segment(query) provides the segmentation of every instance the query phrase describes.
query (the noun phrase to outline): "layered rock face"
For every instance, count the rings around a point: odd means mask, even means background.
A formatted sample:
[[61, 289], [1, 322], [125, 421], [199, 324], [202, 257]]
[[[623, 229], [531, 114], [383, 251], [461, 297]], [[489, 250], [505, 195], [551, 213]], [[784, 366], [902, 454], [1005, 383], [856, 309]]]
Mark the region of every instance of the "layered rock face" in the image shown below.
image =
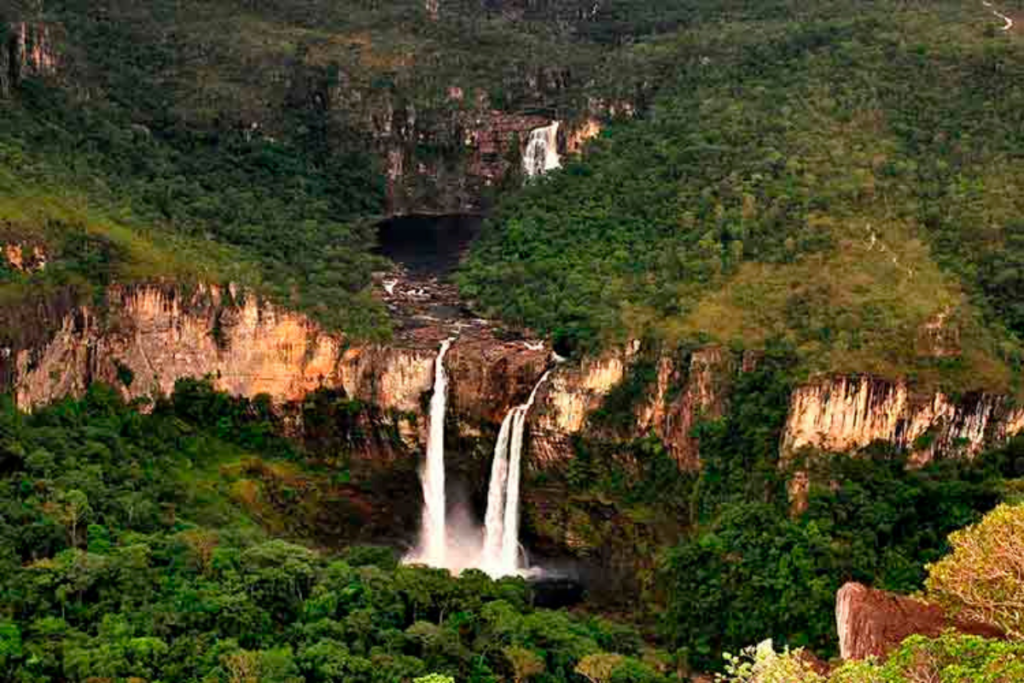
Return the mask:
[[[449, 88], [448, 98], [456, 98], [444, 116], [431, 116], [429, 122], [421, 121], [411, 107], [393, 113], [391, 122], [378, 122], [372, 131], [386, 163], [387, 210], [390, 215], [421, 213], [440, 214], [484, 211], [483, 198], [487, 191], [500, 185], [506, 177], [519, 171], [516, 160], [523, 156], [531, 132], [550, 125], [554, 120], [540, 116], [505, 112], [490, 108], [485, 97], [478, 97], [473, 105], [463, 105], [461, 88]], [[602, 127], [599, 118], [589, 117], [578, 123], [570, 123], [557, 140], [560, 153], [579, 153], [586, 141], [598, 135]], [[424, 157], [419, 151], [426, 145], [450, 151], [440, 156]]]
[[845, 660], [860, 660], [872, 657], [884, 658], [901, 644], [904, 639], [912, 635], [939, 637], [945, 630], [954, 629], [962, 633], [992, 638], [1005, 638], [1005, 634], [998, 628], [987, 624], [951, 619], [940, 607], [907, 597], [872, 589], [857, 583], [848, 583], [839, 590], [836, 597], [836, 618], [841, 658]]
[[60, 70], [62, 57], [60, 47], [64, 40], [64, 31], [62, 27], [39, 22], [17, 22], [6, 27], [0, 26], [0, 97], [9, 97], [13, 89], [23, 80], [29, 78], [51, 78], [57, 76]]
[[[80, 392], [97, 379], [120, 387], [126, 398], [170, 393], [177, 378], [211, 376], [218, 388], [237, 395], [269, 394], [277, 403], [297, 401], [319, 387], [335, 388], [386, 411], [422, 416], [423, 395], [431, 390], [436, 344], [451, 332], [440, 328], [384, 346], [351, 346], [343, 336], [327, 334], [308, 318], [242, 294], [204, 286], [187, 295], [174, 287], [146, 286], [110, 288], [106, 307], [80, 306], [65, 297], [33, 304], [22, 317], [4, 320], [7, 332], [0, 340], [0, 379], [26, 409]], [[841, 377], [817, 381], [794, 389], [781, 445], [784, 456], [804, 448], [851, 453], [880, 440], [912, 453], [912, 462], [922, 464], [936, 457], [971, 456], [1024, 430], [1024, 409], [1012, 407], [1004, 397], [980, 394], [955, 403], [946, 395], [915, 396], [905, 383], [868, 378]], [[688, 354], [663, 355], [654, 359], [656, 378], [635, 410], [635, 429], [624, 438], [655, 432], [684, 470], [699, 467], [698, 445], [690, 433], [699, 419], [723, 416], [732, 378], [747, 365], [720, 347], [707, 347]], [[524, 400], [551, 362], [545, 345], [499, 340], [484, 326], [461, 331], [449, 355], [451, 412], [461, 424], [499, 425], [508, 409]], [[588, 418], [641, 361], [641, 347], [635, 343], [595, 358], [560, 366], [541, 390], [531, 417], [530, 463], [536, 468], [556, 467], [572, 456], [571, 439], [589, 430]], [[10, 244], [3, 252], [9, 267], [33, 270], [45, 264], [45, 254]], [[134, 380], [127, 387], [119, 379], [127, 369]]]
[[[487, 326], [462, 327], [456, 332], [439, 323], [386, 345], [352, 345], [341, 335], [326, 333], [304, 315], [284, 310], [254, 296], [205, 286], [187, 294], [172, 286], [144, 285], [110, 287], [105, 306], [82, 305], [69, 298], [35, 303], [5, 323], [9, 333], [0, 337], [0, 380], [26, 410], [71, 395], [80, 395], [95, 380], [118, 387], [126, 399], [170, 393], [179, 378], [210, 376], [217, 388], [239, 396], [269, 395], [278, 405], [298, 401], [317, 388], [343, 389], [346, 395], [401, 417], [410, 446], [424, 443], [425, 399], [432, 389], [434, 360], [440, 339], [457, 336], [447, 358], [450, 380], [449, 414], [467, 434], [496, 428], [510, 408], [523, 402], [550, 364], [550, 349], [541, 343], [496, 338]], [[657, 360], [657, 380], [648, 397], [636, 407], [636, 428], [632, 437], [655, 431], [684, 468], [698, 466], [697, 445], [689, 432], [700, 416], [721, 416], [734, 363], [731, 355], [715, 347], [676, 357], [666, 355]], [[588, 415], [596, 410], [639, 360], [639, 343], [597, 358], [559, 366], [541, 389], [530, 419], [530, 464], [535, 468], [559, 467], [572, 457], [571, 437], [588, 430]], [[18, 330], [34, 330], [32, 335], [18, 334]]]
[[[66, 300], [26, 312], [24, 324], [12, 321], [11, 328], [28, 327], [31, 316], [43, 316], [30, 324], [41, 332], [38, 336], [5, 336], [0, 339], [0, 376], [21, 407], [28, 409], [70, 395], [80, 395], [93, 380], [117, 386], [127, 399], [172, 392], [176, 379], [210, 376], [217, 388], [239, 396], [269, 395], [278, 404], [298, 401], [317, 388], [343, 389], [348, 396], [423, 425], [424, 395], [432, 390], [436, 339], [447, 334], [444, 329], [391, 345], [353, 346], [341, 335], [327, 334], [302, 314], [287, 311], [254, 297], [206, 286], [186, 295], [174, 287], [147, 286], [112, 286], [103, 309]], [[461, 421], [500, 422], [505, 412], [527, 395], [545, 369], [547, 349], [493, 339], [485, 330], [470, 330], [455, 343], [449, 358], [452, 410]], [[122, 380], [126, 374], [133, 377], [129, 385]]]
[[924, 396], [914, 395], [905, 382], [893, 382], [867, 377], [839, 377], [817, 381], [797, 388], [792, 395], [782, 446], [783, 454], [791, 454], [803, 448], [834, 452], [853, 452], [877, 441], [886, 442], [911, 453], [912, 462], [923, 465], [938, 456], [973, 456], [987, 446], [1001, 442], [1020, 431], [1024, 425], [1024, 410], [1012, 407], [1004, 397], [985, 394], [970, 395], [958, 403], [941, 393]]
[[[718, 347], [708, 347], [689, 354], [662, 354], [654, 361], [657, 376], [646, 397], [635, 408], [635, 427], [627, 437], [641, 436], [653, 431], [661, 438], [669, 452], [683, 469], [699, 468], [698, 442], [690, 433], [700, 418], [714, 419], [724, 415], [729, 387], [736, 368], [731, 354]], [[571, 438], [588, 430], [588, 416], [600, 407], [611, 391], [624, 381], [635, 364], [640, 362], [640, 342], [633, 342], [624, 349], [607, 353], [595, 359], [586, 359], [578, 366], [563, 368], [553, 375], [548, 386], [541, 390], [531, 427], [531, 456], [534, 466], [541, 468], [556, 466], [572, 456]]]

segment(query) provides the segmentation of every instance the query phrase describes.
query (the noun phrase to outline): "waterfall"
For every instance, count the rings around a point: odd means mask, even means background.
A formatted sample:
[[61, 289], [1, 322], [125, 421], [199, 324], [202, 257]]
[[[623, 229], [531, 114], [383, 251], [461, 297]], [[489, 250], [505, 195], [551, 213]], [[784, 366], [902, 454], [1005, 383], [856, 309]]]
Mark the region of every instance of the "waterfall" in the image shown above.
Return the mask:
[[560, 158], [558, 153], [557, 136], [560, 122], [554, 121], [548, 126], [532, 130], [528, 141], [523, 159], [523, 168], [526, 175], [532, 177], [554, 169], [560, 168]]
[[485, 520], [485, 538], [481, 561], [482, 569], [495, 577], [515, 574], [520, 566], [518, 561], [520, 546], [518, 537], [521, 460], [527, 416], [534, 403], [538, 392], [550, 373], [545, 373], [533, 390], [525, 404], [512, 408], [504, 419], [496, 446], [488, 496], [488, 505]]
[[499, 566], [503, 536], [503, 519], [504, 515], [508, 469], [508, 451], [510, 435], [515, 409], [508, 412], [502, 423], [495, 449], [488, 492], [488, 499], [485, 520], [485, 534], [481, 562], [484, 571], [494, 574], [501, 570]]
[[424, 499], [424, 509], [422, 518], [419, 561], [434, 567], [446, 567], [447, 549], [444, 443], [444, 424], [446, 408], [447, 374], [444, 365], [444, 358], [453, 340], [447, 339], [441, 345], [435, 364], [435, 375], [433, 393], [430, 406], [430, 419], [426, 461], [421, 471], [421, 481]]

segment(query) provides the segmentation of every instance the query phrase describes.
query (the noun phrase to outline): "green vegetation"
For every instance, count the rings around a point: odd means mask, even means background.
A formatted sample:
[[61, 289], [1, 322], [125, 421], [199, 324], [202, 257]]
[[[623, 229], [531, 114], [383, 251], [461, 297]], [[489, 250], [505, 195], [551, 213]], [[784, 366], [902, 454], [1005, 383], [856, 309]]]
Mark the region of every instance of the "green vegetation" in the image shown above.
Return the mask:
[[[56, 270], [27, 276], [0, 272], [3, 300], [11, 304], [49, 285], [72, 285], [85, 298], [112, 283], [161, 279], [243, 284], [357, 338], [386, 339], [391, 331], [384, 307], [369, 295], [370, 273], [384, 262], [372, 255], [376, 224], [386, 210], [383, 161], [391, 149], [404, 148], [410, 180], [421, 162], [442, 174], [462, 174], [464, 135], [454, 121], [459, 109], [477, 106], [478, 95], [495, 107], [518, 112], [542, 110], [572, 117], [584, 106], [584, 87], [600, 88], [591, 77], [614, 52], [552, 21], [548, 10], [514, 20], [478, 3], [445, 3], [444, 21], [428, 21], [422, 0], [367, 4], [318, 1], [270, 3], [162, 0], [130, 5], [71, 1], [9, 4], [0, 9], [0, 33], [6, 34], [8, 22], [27, 20], [54, 27], [52, 48], [61, 64], [55, 80], [23, 82], [0, 108], [0, 242], [44, 245]], [[409, 202], [428, 201], [438, 188], [424, 187]], [[78, 259], [83, 233], [93, 258]], [[464, 99], [449, 98], [449, 88], [462, 89]]]
[[[1024, 68], [1021, 43], [1004, 35], [986, 35], [986, 8], [958, 2], [931, 3], [926, 7], [894, 2], [806, 4], [738, 2], [687, 4], [675, 32], [639, 42], [632, 51], [636, 71], [656, 74], [657, 93], [644, 120], [613, 126], [578, 160], [501, 205], [461, 277], [462, 291], [492, 313], [577, 342], [584, 349], [650, 333], [669, 342], [714, 340], [751, 348], [781, 336], [797, 347], [805, 369], [915, 377], [955, 388], [1010, 389], [1018, 351], [1018, 223], [1023, 211], [1015, 184], [1023, 144], [1018, 132], [1021, 91], [1004, 74]], [[953, 362], [936, 362], [921, 329], [939, 318], [959, 333], [960, 356]]]
[[[524, 581], [397, 566], [392, 550], [350, 543], [412, 525], [401, 503], [418, 500], [356, 473], [349, 456], [397, 421], [336, 391], [316, 391], [302, 404], [303, 444], [282, 439], [284, 421], [265, 397], [236, 400], [190, 379], [146, 413], [103, 386], [26, 416], [0, 399], [0, 679], [9, 680], [282, 681], [655, 683], [722, 666], [721, 655], [766, 637], [828, 656], [835, 648], [834, 594], [849, 579], [908, 593], [928, 585], [950, 607], [991, 616], [1019, 635], [1019, 614], [997, 602], [1020, 591], [1019, 580], [1001, 575], [966, 600], [964, 573], [995, 554], [977, 527], [946, 539], [1021, 490], [1024, 440], [965, 462], [939, 462], [908, 471], [905, 455], [877, 445], [861, 453], [781, 463], [778, 449], [791, 386], [812, 371], [908, 376], [921, 388], [1017, 392], [1024, 317], [1024, 228], [1020, 189], [1024, 92], [1012, 76], [1024, 68], [1021, 41], [993, 30], [985, 8], [950, 0], [929, 3], [771, 0], [614, 0], [600, 4], [440, 2], [441, 21], [430, 21], [422, 0], [381, 3], [180, 0], [116, 3], [67, 0], [3, 8], [0, 25], [28, 17], [65, 26], [64, 67], [56, 82], [26, 80], [0, 107], [0, 243], [42, 248], [48, 264], [42, 272], [0, 268], [0, 313], [64, 293], [99, 302], [110, 284], [146, 281], [240, 283], [355, 337], [384, 340], [391, 331], [385, 308], [369, 294], [374, 227], [386, 204], [382, 157], [402, 144], [406, 165], [458, 176], [466, 162], [458, 111], [477, 105], [576, 120], [594, 103], [634, 106], [639, 120], [614, 122], [581, 158], [517, 191], [506, 178], [497, 210], [458, 279], [462, 292], [489, 313], [549, 334], [562, 349], [585, 352], [634, 337], [679, 350], [711, 341], [765, 355], [734, 384], [726, 416], [697, 425], [702, 469], [683, 473], [654, 435], [629, 441], [635, 408], [657, 378], [655, 362], [644, 357], [591, 417], [563, 473], [534, 474], [524, 531], [630, 567], [629, 581], [606, 587], [618, 599], [593, 606], [628, 607], [629, 627], [587, 613], [536, 609]], [[1020, 646], [951, 637], [909, 641], [887, 664], [848, 665], [831, 681], [901, 681], [924, 660], [944, 682], [1019, 676]], [[768, 662], [730, 660], [728, 674], [741, 681], [778, 661], [778, 680], [823, 680], [788, 654]], [[792, 509], [789, 493], [798, 466], [809, 473], [806, 509]], [[0, 336], [28, 331], [15, 315]], [[417, 132], [381, 140], [382, 131], [407, 127]], [[413, 459], [393, 467], [412, 480]], [[136, 379], [119, 366], [123, 386]]]
[[929, 565], [927, 586], [929, 595], [952, 613], [964, 618], [986, 621], [998, 626], [1011, 636], [1019, 639], [1024, 637], [1024, 619], [1018, 606], [1024, 593], [1024, 584], [1021, 580], [1020, 568], [1024, 565], [1024, 505], [1001, 505], [976, 525], [956, 532], [949, 537], [954, 552], [935, 564]]
[[397, 567], [392, 550], [354, 547], [342, 552], [315, 551], [270, 535], [281, 512], [273, 509], [272, 495], [252, 473], [258, 469], [274, 469], [296, 487], [300, 478], [313, 476], [297, 449], [273, 435], [274, 419], [263, 400], [245, 401], [211, 391], [207, 383], [188, 381], [147, 416], [120, 402], [113, 390], [95, 384], [81, 401], [68, 399], [31, 415], [19, 414], [6, 399], [0, 406], [0, 675], [4, 680], [31, 681], [141, 678], [154, 681], [410, 681], [433, 672], [464, 681], [522, 680], [567, 681], [583, 657], [616, 652], [629, 681], [662, 682], [662, 661], [634, 631], [603, 619], [532, 608], [530, 590], [522, 579], [494, 581], [475, 571], [456, 579], [436, 569]]
[[143, 130], [119, 109], [85, 109], [57, 91], [30, 87], [23, 90], [18, 106], [8, 106], [0, 125], [0, 184], [5, 196], [0, 205], [0, 235], [6, 243], [41, 244], [52, 260], [43, 272], [5, 278], [23, 286], [75, 284], [79, 287], [165, 278], [181, 282], [236, 282], [256, 287], [288, 305], [312, 312], [328, 325], [350, 329], [355, 336], [379, 336], [388, 332], [384, 310], [364, 292], [377, 260], [368, 253], [374, 238], [372, 225], [356, 220], [378, 208], [382, 196], [366, 154], [329, 155], [282, 143], [247, 139], [242, 132], [220, 134]]
[[[694, 431], [700, 442], [701, 472], [681, 473], [656, 436], [620, 443], [581, 437], [558, 485], [565, 489], [564, 503], [551, 513], [548, 500], [528, 512], [529, 527], [543, 534], [552, 514], [562, 515], [577, 547], [598, 557], [608, 552], [630, 557], [637, 567], [629, 587], [645, 598], [641, 610], [630, 604], [637, 617], [658, 623], [660, 635], [681, 661], [699, 671], [719, 667], [721, 655], [769, 637], [786, 646], [807, 648], [826, 658], [836, 653], [835, 594], [845, 582], [854, 581], [906, 594], [923, 589], [927, 567], [949, 551], [948, 534], [975, 522], [1013, 492], [1024, 474], [1024, 440], [1019, 439], [970, 461], [938, 461], [919, 468], [908, 468], [907, 456], [882, 443], [847, 456], [806, 453], [803, 458], [780, 464], [779, 448], [797, 356], [792, 348], [772, 343], [756, 370], [739, 375], [730, 396], [730, 408], [722, 419], [700, 423]], [[807, 508], [793, 512], [788, 491], [797, 468], [809, 472]], [[553, 483], [549, 474], [544, 481], [528, 481], [527, 490]]]
[[881, 663], [875, 660], [846, 662], [826, 676], [818, 672], [800, 649], [776, 654], [770, 641], [746, 650], [738, 657], [727, 655], [723, 683], [898, 683], [926, 680], [941, 683], [998, 683], [1024, 678], [1024, 643], [1020, 639], [1018, 608], [1022, 583], [1019, 571], [1024, 543], [1024, 506], [1000, 505], [976, 525], [954, 533], [949, 537], [955, 551], [928, 568], [928, 600], [936, 600], [957, 617], [997, 625], [1005, 630], [1010, 643], [950, 631], [937, 638], [910, 636]]
[[912, 635], [884, 662], [847, 662], [827, 676], [817, 673], [798, 651], [788, 651], [778, 654], [768, 648], [748, 648], [741, 656], [731, 658], [722, 683], [905, 683], [924, 680], [940, 683], [998, 683], [1020, 679], [1024, 674], [1024, 644], [988, 640], [978, 637], [949, 633], [934, 639]]

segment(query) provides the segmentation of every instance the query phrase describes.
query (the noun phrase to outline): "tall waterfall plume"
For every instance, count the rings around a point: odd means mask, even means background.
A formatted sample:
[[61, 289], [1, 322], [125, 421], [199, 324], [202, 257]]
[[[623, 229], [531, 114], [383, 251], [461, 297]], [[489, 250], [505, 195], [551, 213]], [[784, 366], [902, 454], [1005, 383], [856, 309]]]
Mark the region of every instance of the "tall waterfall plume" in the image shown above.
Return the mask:
[[443, 362], [453, 339], [447, 339], [442, 343], [435, 361], [435, 373], [433, 393], [430, 406], [430, 419], [426, 461], [420, 473], [424, 502], [419, 547], [410, 560], [436, 567], [447, 567], [447, 529], [445, 483], [444, 424], [446, 410], [448, 376]]
[[535, 401], [538, 391], [551, 372], [547, 372], [534, 388], [525, 404], [512, 408], [504, 419], [495, 450], [488, 495], [488, 505], [485, 518], [485, 534], [480, 563], [482, 570], [495, 577], [515, 574], [520, 570], [519, 555], [519, 509], [522, 450], [527, 416]]
[[548, 126], [535, 129], [531, 131], [523, 159], [523, 169], [527, 176], [533, 177], [561, 167], [558, 151], [557, 137], [559, 128], [559, 121], [554, 121]]
[[481, 555], [481, 564], [484, 570], [490, 574], [495, 574], [500, 571], [500, 563], [503, 539], [504, 516], [508, 470], [508, 452], [511, 428], [517, 409], [513, 408], [508, 412], [503, 420], [495, 448], [488, 491], [488, 498], [485, 519], [485, 528], [484, 543]]

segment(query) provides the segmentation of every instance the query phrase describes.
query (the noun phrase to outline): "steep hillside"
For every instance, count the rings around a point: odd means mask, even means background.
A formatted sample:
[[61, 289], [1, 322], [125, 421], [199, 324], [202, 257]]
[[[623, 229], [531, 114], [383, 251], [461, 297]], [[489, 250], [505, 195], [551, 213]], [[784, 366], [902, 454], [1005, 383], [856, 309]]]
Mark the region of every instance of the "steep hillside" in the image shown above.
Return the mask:
[[[51, 264], [76, 261], [63, 233], [83, 228], [92, 240], [111, 241], [108, 274], [80, 263], [68, 266], [80, 278], [100, 285], [161, 277], [238, 283], [253, 287], [354, 337], [383, 339], [391, 332], [383, 307], [366, 294], [371, 272], [383, 263], [372, 254], [376, 221], [389, 214], [480, 211], [500, 189], [516, 187], [521, 175], [521, 155], [531, 130], [557, 120], [564, 124], [557, 145], [566, 151], [635, 98], [635, 80], [606, 78], [616, 51], [579, 31], [581, 16], [574, 3], [425, 6], [419, 2], [374, 3], [118, 2], [9, 3], [0, 7], [2, 53], [0, 87], [4, 244], [46, 247]], [[37, 275], [32, 282], [61, 280], [55, 275]], [[153, 245], [148, 255], [140, 253], [142, 241]]]
[[658, 74], [659, 93], [644, 121], [613, 127], [577, 162], [501, 206], [462, 277], [463, 292], [494, 312], [589, 347], [647, 333], [670, 344], [708, 340], [757, 349], [768, 339], [783, 339], [798, 349], [807, 370], [919, 378], [924, 385], [941, 382], [954, 389], [1016, 390], [1021, 323], [1018, 308], [1021, 152], [1021, 109], [1024, 44], [980, 3], [942, 2], [921, 6], [894, 2], [830, 3], [784, 13], [730, 11], [710, 2], [697, 24], [637, 44], [632, 53], [645, 70]]

